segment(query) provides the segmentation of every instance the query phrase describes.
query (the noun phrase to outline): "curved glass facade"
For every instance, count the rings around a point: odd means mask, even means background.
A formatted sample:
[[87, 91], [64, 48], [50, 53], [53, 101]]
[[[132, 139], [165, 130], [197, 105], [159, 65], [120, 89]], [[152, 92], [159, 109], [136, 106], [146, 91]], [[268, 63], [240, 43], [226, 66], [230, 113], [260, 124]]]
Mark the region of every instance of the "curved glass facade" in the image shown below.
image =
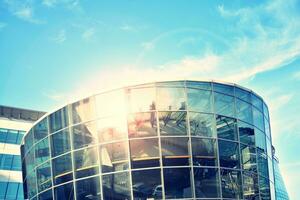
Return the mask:
[[278, 159], [274, 156], [273, 159], [274, 168], [274, 172], [275, 186], [276, 200], [289, 200], [289, 196], [283, 180], [280, 170], [278, 165], [279, 165]]
[[275, 199], [273, 167], [272, 161], [271, 138], [268, 109], [263, 100], [253, 92], [238, 86], [213, 82], [189, 81], [168, 81], [127, 87], [95, 95], [68, 105], [48, 115], [38, 122], [32, 128], [25, 136], [22, 147], [22, 160], [25, 185], [24, 184], [26, 199], [126, 199], [209, 199], [213, 200], [220, 199]]

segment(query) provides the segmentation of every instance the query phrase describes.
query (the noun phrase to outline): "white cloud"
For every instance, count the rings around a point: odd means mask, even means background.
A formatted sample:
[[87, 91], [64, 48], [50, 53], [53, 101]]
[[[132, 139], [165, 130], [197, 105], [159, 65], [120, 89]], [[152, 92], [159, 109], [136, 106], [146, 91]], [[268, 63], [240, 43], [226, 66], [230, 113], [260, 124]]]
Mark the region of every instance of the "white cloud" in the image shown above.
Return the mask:
[[300, 80], [300, 71], [296, 72], [292, 75], [292, 78], [296, 80]]
[[43, 0], [42, 3], [44, 5], [48, 7], [53, 7], [57, 2], [57, 0]]
[[54, 42], [59, 43], [59, 44], [64, 42], [67, 38], [66, 37], [66, 31], [64, 29], [60, 30], [57, 34], [57, 35], [52, 38], [51, 38]]
[[95, 29], [93, 28], [88, 28], [90, 29], [86, 29], [82, 34], [82, 38], [87, 41], [89, 41], [94, 37], [95, 33]]

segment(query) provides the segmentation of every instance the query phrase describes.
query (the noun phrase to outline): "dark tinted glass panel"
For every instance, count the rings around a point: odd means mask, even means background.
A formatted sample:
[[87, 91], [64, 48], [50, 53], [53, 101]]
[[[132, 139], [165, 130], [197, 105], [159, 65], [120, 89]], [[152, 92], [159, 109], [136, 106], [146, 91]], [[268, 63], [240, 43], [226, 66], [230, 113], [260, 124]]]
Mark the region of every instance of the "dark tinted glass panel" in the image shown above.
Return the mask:
[[192, 146], [193, 162], [194, 166], [217, 166], [218, 161], [216, 160], [218, 159], [217, 154], [217, 149], [216, 140], [214, 139], [206, 139], [196, 138], [192, 138]]
[[74, 124], [87, 121], [95, 118], [96, 114], [95, 110], [95, 106], [94, 97], [90, 97], [92, 98], [87, 98], [72, 104], [72, 120]]
[[128, 172], [125, 172], [121, 173], [116, 173], [107, 175], [103, 175], [102, 178], [103, 192], [103, 196], [105, 200], [127, 200], [131, 199], [131, 192], [129, 178], [129, 174]]
[[234, 102], [234, 97], [218, 93], [214, 93], [215, 111], [218, 114], [227, 116], [232, 117], [236, 116], [235, 115]]
[[236, 99], [237, 118], [243, 121], [247, 122], [251, 124], [253, 123], [252, 114], [252, 108], [251, 104], [245, 102], [238, 99]]
[[103, 145], [100, 146], [100, 155], [102, 171], [103, 173], [116, 171], [120, 171], [128, 169], [128, 142], [117, 142], [119, 143], [114, 143]]
[[83, 147], [92, 145], [97, 143], [97, 137], [96, 124], [93, 122], [89, 122], [91, 123], [82, 124], [72, 127], [73, 141], [74, 149], [77, 149]]
[[9, 182], [7, 188], [6, 195], [6, 199], [16, 199], [18, 191], [19, 183], [11, 182]]
[[220, 197], [219, 185], [220, 185], [218, 169], [212, 168], [194, 168], [194, 177], [195, 189], [196, 197], [199, 198], [215, 198]]
[[27, 133], [27, 136], [26, 134], [24, 141], [25, 139], [25, 145], [24, 143], [25, 149], [25, 155], [32, 146], [33, 148], [33, 140], [34, 142], [33, 138], [33, 134], [32, 129]]
[[151, 111], [156, 109], [156, 89], [154, 88], [140, 88], [138, 89], [129, 89], [127, 90], [128, 96], [129, 106], [130, 112], [140, 112]]
[[257, 200], [259, 199], [258, 182], [258, 178], [256, 174], [248, 173], [247, 172], [243, 172], [243, 189], [244, 199], [247, 200]]
[[55, 199], [59, 199], [72, 200], [74, 199], [74, 192], [73, 183], [69, 183], [64, 185], [63, 185], [55, 188], [54, 191], [55, 195]]
[[53, 200], [52, 191], [53, 190], [49, 190], [45, 192], [44, 192], [39, 195], [39, 200]]
[[175, 137], [171, 138], [161, 138], [161, 145], [162, 153], [163, 165], [168, 166], [176, 166], [189, 165], [189, 160], [190, 156], [188, 152], [188, 143], [189, 139], [184, 137]]
[[56, 156], [66, 152], [69, 151], [70, 151], [70, 137], [69, 130], [67, 129], [64, 130], [59, 132], [54, 134], [55, 135], [51, 135], [52, 152], [52, 156]]
[[152, 198], [157, 199], [161, 199], [162, 197], [161, 173], [160, 169], [154, 169], [150, 170], [145, 170], [133, 171], [132, 174], [132, 184], [133, 194], [135, 199], [148, 199]]
[[219, 140], [218, 146], [219, 148], [220, 165], [221, 167], [234, 168], [240, 168], [239, 147], [238, 143]]
[[157, 135], [157, 121], [155, 112], [147, 112], [149, 113], [144, 113], [132, 114], [128, 116], [128, 133], [130, 138], [144, 137], [155, 136]]
[[187, 133], [186, 121], [186, 117], [187, 113], [185, 112], [160, 112], [159, 115], [160, 135], [186, 135]]
[[139, 168], [150, 167], [159, 166], [159, 158], [158, 139], [156, 138], [152, 139], [142, 139], [134, 140], [130, 141], [131, 162], [132, 169], [133, 168]]
[[216, 133], [214, 128], [215, 126], [215, 122], [214, 115], [212, 114], [208, 114], [196, 113], [190, 112], [189, 115], [190, 129], [191, 135], [197, 136], [212, 137], [216, 137]]
[[35, 142], [36, 142], [42, 139], [48, 135], [48, 118], [46, 118], [44, 119], [34, 126], [34, 136]]
[[255, 142], [257, 147], [262, 151], [266, 152], [266, 138], [263, 132], [259, 130], [256, 127], [255, 130]]
[[31, 171], [33, 172], [27, 175], [27, 182], [26, 180], [28, 192], [28, 197], [31, 198], [36, 195], [37, 191], [36, 190], [37, 185], [36, 184], [36, 179], [35, 172], [36, 174], [35, 170], [33, 171]]
[[36, 163], [37, 161], [36, 165], [37, 164], [41, 163], [49, 159], [49, 153], [50, 155], [49, 150], [50, 152], [49, 147], [49, 143], [48, 138], [46, 138], [42, 140], [37, 144], [36, 144], [35, 149]]
[[262, 200], [270, 200], [270, 181], [269, 183], [268, 179], [261, 177], [259, 177], [259, 184], [260, 196]]
[[100, 200], [101, 198], [100, 184], [100, 180], [98, 176], [96, 177], [90, 178], [82, 180], [76, 182], [76, 195], [78, 200]]
[[99, 142], [108, 142], [127, 138], [128, 130], [127, 123], [127, 119], [124, 117], [107, 117], [109, 118], [104, 118], [97, 121], [97, 132], [99, 140]]
[[256, 151], [255, 147], [251, 147], [246, 145], [241, 144], [241, 153], [242, 165], [242, 169], [253, 172], [257, 173], [256, 153]]
[[211, 91], [201, 90], [187, 88], [188, 102], [188, 109], [192, 111], [207, 112], [212, 112], [212, 96]]
[[51, 175], [50, 162], [46, 162], [48, 163], [43, 164], [36, 168], [38, 169], [36, 170], [37, 176], [37, 180], [38, 188], [39, 192], [40, 192], [49, 188], [52, 186], [51, 179]]
[[208, 90], [211, 90], [211, 83], [209, 82], [200, 82], [196, 81], [198, 82], [194, 81], [196, 82], [192, 81], [186, 81], [186, 87], [193, 88]]
[[87, 176], [91, 176], [99, 173], [98, 157], [97, 153], [97, 148], [95, 147], [91, 148], [87, 148], [82, 150], [76, 151], [74, 153], [75, 170], [75, 174], [76, 178], [86, 177]]
[[258, 167], [258, 171], [260, 176], [265, 176], [263, 177], [269, 178], [268, 169], [268, 159], [266, 154], [262, 151], [258, 149], [257, 150], [257, 157]]
[[72, 164], [71, 155], [69, 154], [67, 154], [56, 158], [52, 161], [53, 173], [55, 179], [54, 180], [55, 183], [58, 184], [66, 182], [72, 179], [72, 171], [71, 173], [72, 168]]
[[253, 106], [253, 124], [258, 128], [263, 131], [264, 131], [264, 121], [263, 114], [255, 108]]
[[242, 197], [242, 184], [240, 171], [230, 170], [225, 169], [221, 169], [221, 178], [222, 196], [224, 198], [228, 198], [241, 199]]
[[164, 111], [171, 110], [185, 110], [186, 108], [185, 99], [184, 88], [157, 88], [157, 105], [158, 110]]
[[262, 111], [263, 107], [263, 103], [261, 99], [257, 96], [254, 94], [252, 94], [252, 103], [255, 107], [261, 111]]
[[221, 84], [217, 83], [213, 83], [213, 87], [214, 91], [230, 95], [233, 95], [234, 93], [234, 87], [232, 86]]
[[34, 149], [31, 149], [28, 153], [25, 158], [26, 166], [26, 174], [28, 174], [33, 170], [35, 161], [34, 156]]
[[240, 142], [253, 146], [251, 145], [255, 145], [255, 139], [254, 128], [253, 126], [243, 122], [239, 121], [238, 124], [239, 133], [240, 141]]
[[68, 124], [68, 118], [67, 107], [65, 107], [57, 111], [49, 116], [50, 124], [50, 132], [52, 133], [61, 129], [67, 126]]
[[247, 102], [251, 103], [251, 93], [247, 91], [237, 87], [235, 87], [235, 96]]
[[164, 168], [163, 171], [164, 175], [164, 179], [165, 197], [170, 199], [183, 198], [191, 198], [192, 196], [191, 187], [190, 172], [190, 168]]
[[216, 125], [218, 138], [233, 140], [237, 140], [237, 124], [236, 119], [231, 118], [218, 115], [216, 117]]

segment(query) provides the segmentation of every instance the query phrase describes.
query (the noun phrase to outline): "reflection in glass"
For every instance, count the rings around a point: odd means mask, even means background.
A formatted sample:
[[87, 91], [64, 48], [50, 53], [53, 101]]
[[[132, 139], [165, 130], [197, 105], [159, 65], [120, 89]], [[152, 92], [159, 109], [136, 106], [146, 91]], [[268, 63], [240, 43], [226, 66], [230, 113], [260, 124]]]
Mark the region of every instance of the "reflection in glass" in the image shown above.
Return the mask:
[[37, 189], [36, 180], [36, 172], [35, 170], [33, 171], [31, 172], [33, 173], [27, 174], [27, 180], [26, 180], [28, 192], [28, 197], [31, 198], [37, 194], [37, 190], [36, 187]]
[[261, 112], [263, 108], [263, 103], [261, 99], [259, 97], [252, 93], [251, 98], [252, 96], [252, 102], [253, 106], [254, 106], [260, 110]]
[[259, 177], [259, 187], [261, 200], [270, 200], [270, 184], [269, 180], [260, 176]]
[[164, 179], [165, 196], [167, 199], [186, 198], [192, 198], [191, 186], [190, 173], [190, 168], [165, 168], [163, 169]]
[[131, 162], [131, 167], [134, 168], [139, 168], [152, 167], [159, 166], [159, 156], [158, 141], [157, 137], [152, 139], [141, 139], [131, 140], [130, 142]]
[[252, 108], [251, 104], [250, 104], [238, 99], [236, 99], [237, 118], [241, 120], [251, 124], [253, 123], [252, 114]]
[[189, 88], [193, 88], [207, 90], [211, 90], [211, 84], [210, 82], [206, 82], [192, 81], [186, 81], [186, 87]]
[[68, 181], [72, 180], [72, 164], [71, 155], [69, 154], [67, 154], [56, 158], [52, 160], [52, 166], [53, 170], [54, 182], [56, 184], [64, 183]]
[[217, 114], [221, 115], [230, 116], [228, 117], [233, 117], [235, 116], [234, 101], [234, 97], [218, 93], [214, 93], [215, 111]]
[[211, 113], [212, 111], [212, 98], [211, 91], [201, 90], [193, 89], [189, 88], [187, 89], [188, 103], [188, 108], [190, 111], [207, 112]]
[[264, 117], [264, 122], [265, 130], [264, 128], [265, 132], [265, 134], [269, 137], [267, 138], [271, 138], [271, 134], [270, 125], [269, 121], [265, 118]]
[[218, 159], [217, 155], [217, 151], [216, 140], [214, 139], [208, 139], [196, 138], [192, 138], [192, 145], [193, 165], [196, 166], [217, 166], [218, 161], [216, 160]]
[[60, 199], [73, 200], [74, 198], [74, 192], [73, 183], [70, 183], [54, 188], [55, 199]]
[[212, 137], [216, 137], [216, 134], [214, 130], [215, 124], [214, 116], [213, 114], [209, 114], [197, 113], [190, 112], [189, 115], [190, 129], [191, 135], [198, 136]]
[[97, 120], [97, 132], [99, 140], [100, 143], [123, 139], [127, 138], [127, 119], [122, 117], [109, 117], [107, 118], [102, 118], [104, 119]]
[[46, 118], [44, 119], [34, 126], [33, 131], [34, 129], [34, 136], [35, 142], [36, 142], [45, 137], [48, 135], [48, 118]]
[[66, 127], [69, 123], [68, 116], [68, 111], [67, 107], [65, 107], [53, 113], [49, 116], [50, 128], [50, 132], [52, 133]]
[[15, 182], [8, 182], [8, 184], [6, 192], [6, 198], [4, 199], [16, 199], [18, 190], [19, 183]]
[[42, 200], [53, 200], [52, 192], [51, 188], [50, 190], [48, 190], [40, 194], [39, 193], [39, 198], [37, 199]]
[[251, 103], [251, 93], [243, 89], [236, 87], [235, 88], [235, 95], [236, 97], [241, 99], [249, 103]]
[[255, 129], [255, 142], [257, 147], [262, 151], [267, 152], [266, 145], [266, 138], [263, 132], [256, 128]]
[[268, 169], [268, 160], [267, 156], [264, 152], [259, 149], [257, 149], [257, 158], [258, 168], [258, 172], [260, 176], [265, 176], [263, 177], [269, 178]]
[[218, 138], [233, 140], [237, 140], [237, 126], [236, 119], [231, 118], [218, 115], [216, 117], [216, 125]]
[[70, 151], [71, 147], [70, 146], [70, 136], [69, 131], [70, 130], [66, 129], [59, 132], [54, 134], [55, 135], [51, 135], [51, 139], [52, 151], [52, 157], [62, 154], [66, 152]]
[[238, 143], [220, 140], [219, 139], [218, 144], [219, 149], [220, 165], [221, 167], [232, 168], [240, 168], [239, 147]]
[[94, 177], [78, 181], [76, 181], [76, 196], [78, 200], [100, 200], [101, 198], [100, 184], [100, 180], [98, 176], [96, 177]]
[[[26, 135], [24, 139], [25, 141], [24, 147], [25, 149], [25, 153], [27, 153], [29, 149], [33, 146], [34, 141], [33, 137], [33, 133], [32, 128]], [[4, 141], [5, 143], [7, 135], [8, 134], [2, 135], [3, 132], [2, 131], [0, 137], [2, 138], [4, 135], [5, 137], [6, 138], [1, 140]]]
[[152, 198], [156, 199], [160, 199], [163, 197], [162, 196], [161, 174], [160, 169], [153, 169], [151, 170], [143, 170], [133, 171], [132, 174], [132, 187], [133, 191], [134, 199], [139, 199], [144, 200]]
[[161, 87], [163, 88], [157, 88], [157, 106], [158, 110], [162, 111], [177, 110], [185, 110], [186, 108], [185, 99], [184, 88], [165, 88]]
[[123, 172], [121, 173], [117, 173], [105, 175], [102, 176], [103, 196], [105, 200], [127, 200], [131, 199], [130, 190], [129, 173], [127, 172]]
[[194, 177], [195, 189], [196, 197], [199, 198], [216, 198], [220, 197], [219, 184], [220, 184], [219, 179], [219, 174], [218, 169], [214, 168], [202, 168], [194, 167]]
[[253, 126], [243, 122], [239, 121], [238, 124], [239, 134], [240, 142], [244, 143], [248, 145], [254, 146], [255, 144], [255, 139], [254, 128]]
[[86, 148], [82, 150], [76, 151], [74, 153], [75, 170], [75, 174], [76, 178], [86, 177], [87, 176], [91, 176], [99, 173], [98, 157], [97, 153], [97, 148], [95, 147], [91, 147], [93, 148]]
[[159, 115], [160, 135], [186, 135], [187, 133], [186, 121], [186, 117], [187, 113], [185, 112], [160, 112]]
[[72, 118], [73, 124], [77, 124], [78, 123], [87, 121], [95, 118], [95, 104], [94, 97], [89, 97], [91, 98], [86, 98], [72, 104]]
[[38, 191], [40, 192], [49, 188], [52, 186], [51, 177], [51, 173], [50, 162], [47, 162], [37, 167], [36, 174], [37, 172], [37, 177]]
[[253, 147], [252, 147], [245, 145], [242, 144], [240, 145], [241, 149], [241, 155], [242, 169], [253, 172], [257, 173], [256, 153], [256, 149]]
[[89, 123], [77, 125], [72, 127], [73, 143], [74, 149], [77, 149], [83, 147], [92, 145], [97, 143], [97, 133], [95, 129], [96, 124], [93, 122], [89, 122]]
[[37, 144], [35, 146], [35, 151], [36, 163], [35, 163], [36, 165], [45, 161], [49, 159], [49, 143], [48, 138], [46, 138], [44, 139]]
[[259, 200], [258, 182], [258, 178], [256, 174], [249, 173], [247, 172], [243, 172], [243, 191], [244, 199], [247, 200]]
[[263, 131], [264, 131], [264, 121], [263, 114], [255, 108], [253, 106], [253, 124], [258, 128]]
[[189, 165], [189, 160], [190, 156], [188, 150], [188, 144], [189, 138], [185, 137], [175, 137], [169, 138], [161, 138], [161, 145], [162, 153], [163, 165], [168, 166], [180, 166]]
[[231, 95], [233, 96], [234, 92], [234, 87], [229, 85], [226, 85], [217, 83], [213, 83], [213, 87], [214, 91], [226, 94]]
[[118, 143], [113, 143], [102, 145], [100, 147], [100, 155], [101, 163], [102, 173], [125, 170], [128, 169], [128, 142], [116, 142]]
[[241, 186], [242, 184], [240, 171], [231, 170], [225, 169], [221, 169], [221, 177], [222, 197], [224, 198], [228, 198], [241, 199], [242, 197], [242, 188]]
[[129, 107], [131, 113], [136, 112], [144, 112], [151, 111], [156, 109], [155, 98], [156, 100], [156, 90], [153, 86], [153, 88], [148, 88], [128, 89], [127, 91], [128, 95]]
[[128, 116], [128, 130], [129, 138], [146, 137], [153, 136], [157, 136], [157, 125], [156, 116], [155, 112], [150, 112], [146, 113], [142, 113], [132, 114]]

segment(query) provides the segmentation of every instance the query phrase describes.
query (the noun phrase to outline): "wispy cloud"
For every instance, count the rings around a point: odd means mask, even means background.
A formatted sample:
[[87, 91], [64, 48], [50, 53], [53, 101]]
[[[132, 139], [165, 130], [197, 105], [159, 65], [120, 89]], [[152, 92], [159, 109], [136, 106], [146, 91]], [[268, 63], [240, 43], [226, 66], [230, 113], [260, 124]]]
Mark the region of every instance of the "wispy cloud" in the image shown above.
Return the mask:
[[66, 31], [63, 29], [59, 31], [56, 36], [52, 37], [51, 39], [55, 42], [59, 44], [63, 43], [67, 39], [66, 35]]
[[296, 80], [300, 80], [300, 71], [296, 72], [292, 75], [292, 78]]
[[95, 33], [95, 29], [93, 28], [89, 28], [85, 30], [82, 34], [82, 38], [87, 41], [89, 41], [94, 37]]
[[133, 26], [128, 24], [124, 24], [120, 26], [120, 30], [129, 32], [134, 31], [136, 31], [136, 28]]
[[57, 4], [57, 0], [43, 0], [42, 3], [44, 5], [48, 7], [52, 7], [55, 6], [56, 2]]

